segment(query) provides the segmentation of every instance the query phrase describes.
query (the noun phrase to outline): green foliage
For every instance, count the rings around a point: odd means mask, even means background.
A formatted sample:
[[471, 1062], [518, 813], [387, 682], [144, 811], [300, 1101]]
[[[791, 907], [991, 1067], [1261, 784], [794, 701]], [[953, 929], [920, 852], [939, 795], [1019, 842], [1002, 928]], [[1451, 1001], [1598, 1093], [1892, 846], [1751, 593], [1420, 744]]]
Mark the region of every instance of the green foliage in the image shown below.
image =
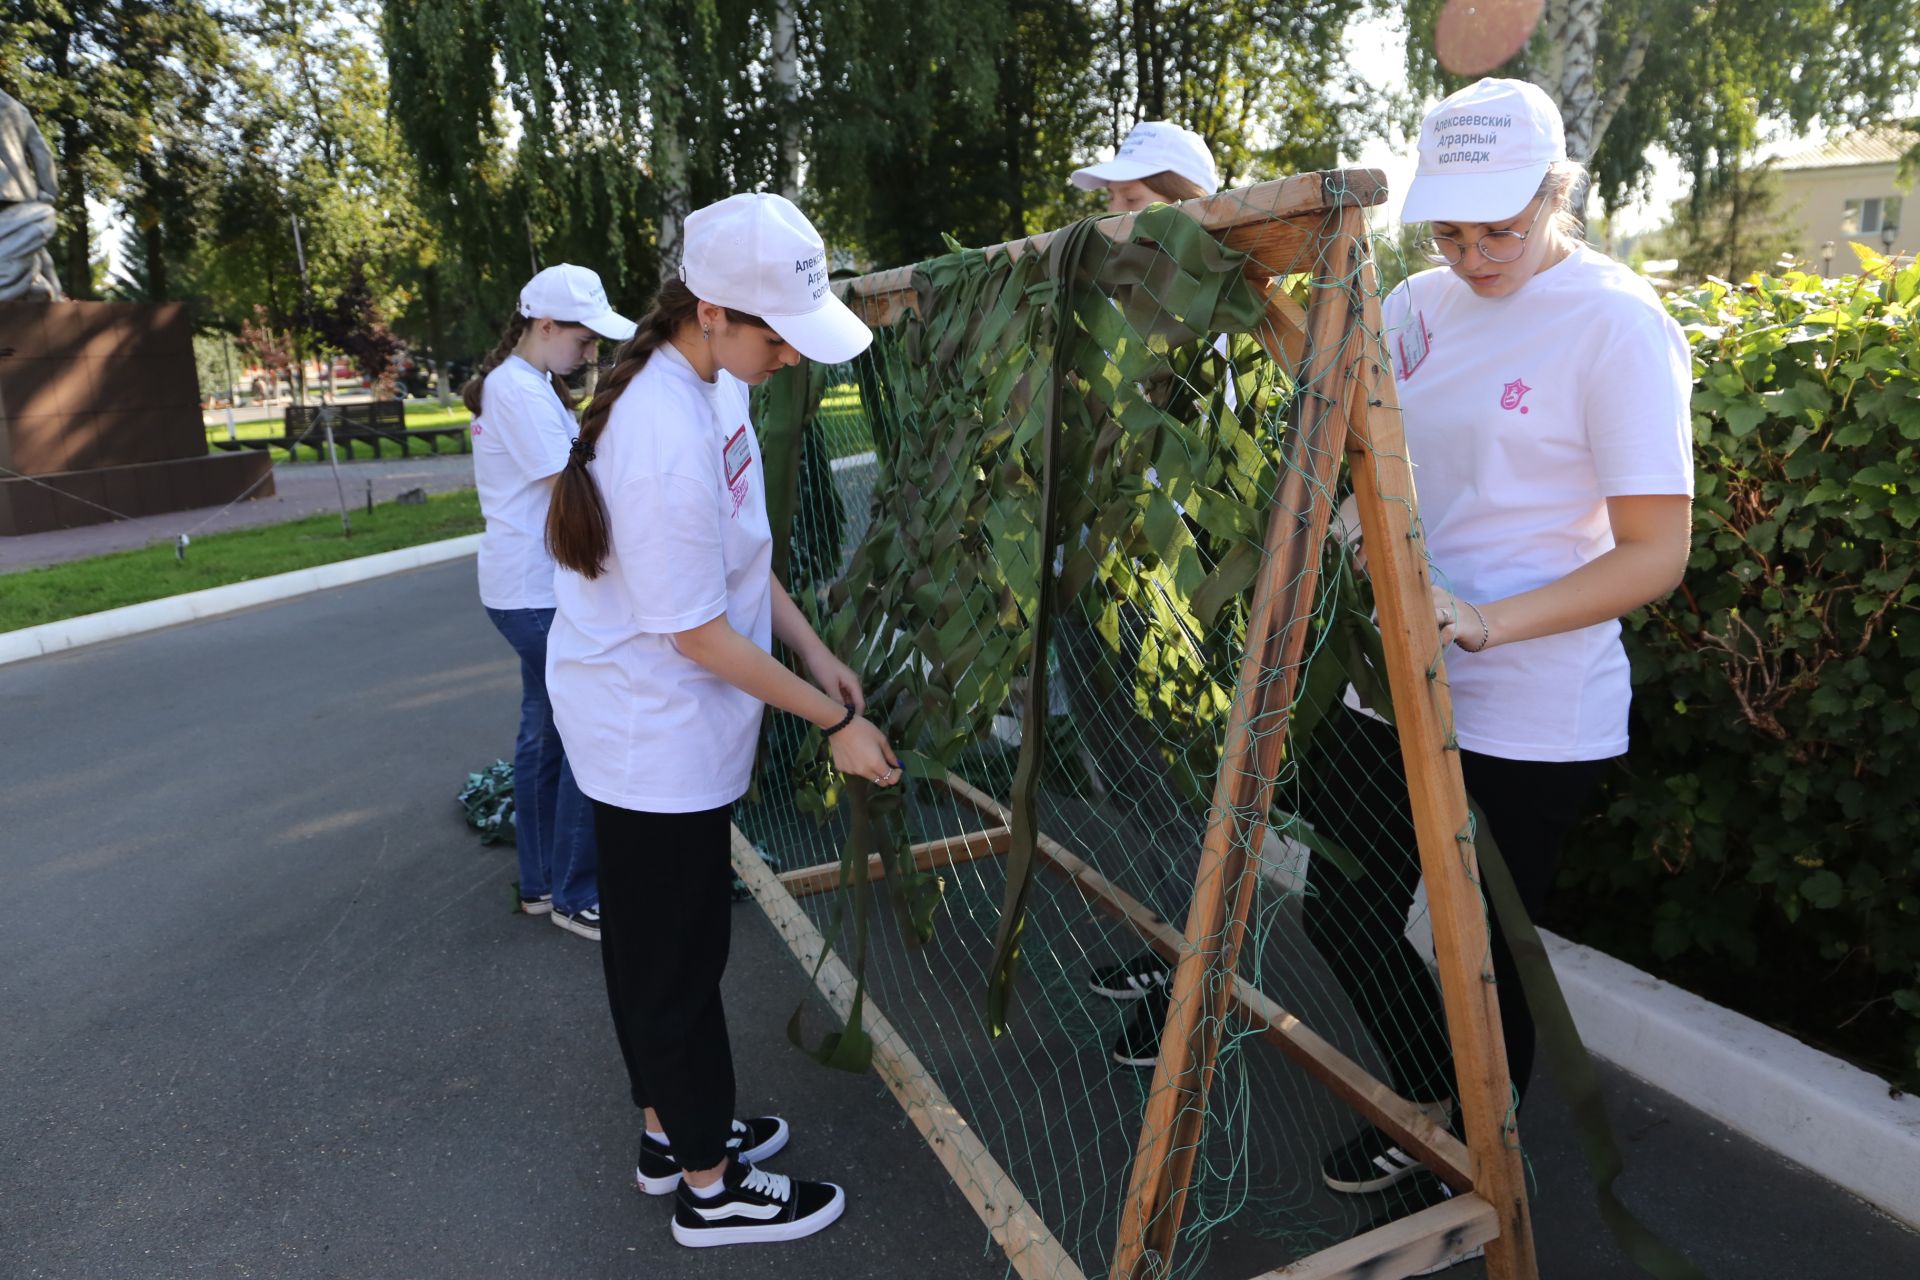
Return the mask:
[[1775, 270], [1783, 256], [1796, 255], [1801, 239], [1787, 210], [1782, 209], [1779, 179], [1770, 167], [1736, 167], [1721, 187], [1701, 200], [1685, 198], [1675, 202], [1668, 226], [1644, 238], [1634, 247], [1642, 257], [1678, 259], [1677, 279], [1695, 284], [1712, 276], [1726, 281], [1743, 281], [1756, 272]]
[[1797, 271], [1735, 287], [1713, 282], [1669, 301], [1692, 343], [1698, 376], [1694, 399], [1698, 485], [1692, 553], [1681, 591], [1626, 620], [1639, 720], [1626, 770], [1611, 784], [1608, 811], [1570, 849], [1569, 883], [1605, 906], [1587, 912], [1590, 936], [1629, 958], [1719, 957], [1742, 971], [1762, 964], [1770, 987], [1805, 986], [1814, 1024], [1794, 1028], [1817, 1039], [1839, 1036], [1847, 1023], [1884, 1028], [1884, 1041], [1866, 1052], [1911, 1083], [1920, 1082], [1920, 811], [1909, 790], [1920, 767], [1920, 375], [1920, 267], [1900, 270], [1867, 253], [1864, 275], [1830, 283]]
[[1197, 8], [1151, 0], [934, 0], [908, 7], [868, 0], [806, 7], [811, 51], [809, 132], [818, 180], [808, 195], [834, 228], [881, 263], [906, 262], [940, 252], [943, 233], [969, 244], [991, 244], [1058, 226], [1103, 208], [1099, 196], [1069, 187], [1067, 174], [1112, 148], [1141, 119], [1173, 119], [1204, 135], [1228, 187], [1333, 164], [1342, 149], [1351, 150], [1373, 123], [1374, 92], [1353, 82], [1344, 64], [1341, 37], [1360, 0], [1312, 0], [1285, 8], [1236, 1]]
[[[1074, 277], [1058, 280], [1048, 253], [1009, 257], [959, 252], [916, 267], [920, 306], [877, 336], [872, 351], [856, 365], [880, 471], [867, 527], [829, 595], [823, 637], [863, 676], [869, 713], [886, 727], [909, 777], [938, 779], [991, 739], [994, 719], [1034, 697], [1034, 653], [1045, 615], [1073, 609], [1095, 633], [1106, 663], [1168, 754], [1168, 769], [1200, 780], [1213, 772], [1237, 670], [1266, 513], [1280, 474], [1276, 428], [1292, 389], [1249, 335], [1264, 302], [1239, 271], [1240, 262], [1190, 220], [1165, 206], [1141, 215], [1132, 241], [1102, 251]], [[835, 776], [817, 731], [797, 754], [766, 759], [797, 783], [796, 805], [824, 821], [846, 819], [853, 805], [845, 857], [884, 859], [903, 917], [924, 938], [939, 877], [914, 868], [897, 816], [908, 800], [900, 790], [870, 793]], [[780, 496], [799, 461], [768, 447], [769, 495]], [[1040, 770], [1023, 768], [1015, 779], [1016, 854], [1020, 813]], [[789, 393], [769, 392], [763, 410], [807, 401], [796, 371]], [[851, 948], [860, 968], [866, 896], [856, 895]], [[796, 789], [786, 778], [764, 774], [763, 795], [784, 796]], [[768, 440], [788, 439], [781, 424], [762, 422]], [[1018, 935], [1018, 906], [1002, 918], [1010, 937]], [[1122, 638], [1123, 614], [1137, 631], [1137, 644]], [[1225, 354], [1203, 335], [1228, 333]]]

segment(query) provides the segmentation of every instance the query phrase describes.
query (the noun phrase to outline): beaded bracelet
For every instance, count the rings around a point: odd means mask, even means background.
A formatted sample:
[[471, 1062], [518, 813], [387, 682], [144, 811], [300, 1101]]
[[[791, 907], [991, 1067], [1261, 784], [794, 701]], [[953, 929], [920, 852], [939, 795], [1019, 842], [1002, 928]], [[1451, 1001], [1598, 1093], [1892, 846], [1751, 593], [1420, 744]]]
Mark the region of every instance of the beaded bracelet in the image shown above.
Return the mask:
[[855, 719], [855, 710], [852, 703], [843, 703], [846, 713], [840, 721], [831, 727], [823, 730], [824, 736], [830, 737], [845, 728]]

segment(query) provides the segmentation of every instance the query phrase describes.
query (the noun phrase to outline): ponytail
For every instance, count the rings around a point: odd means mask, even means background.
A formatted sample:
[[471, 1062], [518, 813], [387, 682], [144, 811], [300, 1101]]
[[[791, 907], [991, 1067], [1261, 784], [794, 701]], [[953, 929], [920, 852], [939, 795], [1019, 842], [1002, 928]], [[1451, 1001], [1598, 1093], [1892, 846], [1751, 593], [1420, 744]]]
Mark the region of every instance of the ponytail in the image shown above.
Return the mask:
[[[524, 336], [532, 321], [517, 311], [504, 329], [495, 347], [481, 362], [462, 389], [462, 399], [473, 418], [481, 417], [485, 378], [511, 354]], [[555, 394], [570, 412], [577, 406], [577, 398], [561, 375], [549, 372], [548, 376]], [[579, 323], [555, 321], [562, 327], [581, 328]]]
[[[650, 310], [639, 320], [635, 335], [615, 351], [612, 367], [600, 383], [581, 420], [568, 462], [556, 479], [549, 506], [546, 530], [547, 548], [556, 563], [591, 580], [602, 574], [611, 546], [607, 507], [588, 466], [615, 402], [630, 382], [643, 370], [652, 354], [686, 324], [694, 320], [699, 300], [682, 280], [671, 276], [661, 285]], [[726, 314], [731, 322], [768, 327], [762, 319], [728, 308]]]

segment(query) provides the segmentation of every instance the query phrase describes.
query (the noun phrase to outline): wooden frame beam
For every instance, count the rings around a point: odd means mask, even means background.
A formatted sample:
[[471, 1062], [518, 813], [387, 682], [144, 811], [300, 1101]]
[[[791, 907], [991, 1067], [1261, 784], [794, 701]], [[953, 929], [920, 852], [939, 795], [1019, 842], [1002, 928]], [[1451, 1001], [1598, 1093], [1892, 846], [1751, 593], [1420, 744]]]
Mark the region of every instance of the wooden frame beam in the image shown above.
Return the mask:
[[[1457, 1191], [1472, 1187], [1466, 1146], [1414, 1104], [1397, 1093], [1237, 974], [1232, 987], [1233, 1010], [1252, 1028], [1364, 1118], [1380, 1127]], [[1149, 909], [1053, 838], [1041, 833], [1036, 844], [1043, 863], [1072, 880], [1090, 903], [1131, 925], [1145, 944], [1169, 962], [1178, 962], [1185, 939]], [[983, 816], [1005, 818], [1006, 806], [958, 777], [949, 774], [944, 784]]]
[[[1413, 527], [1413, 487], [1389, 369], [1362, 209], [1385, 200], [1385, 176], [1375, 169], [1307, 174], [1180, 205], [1226, 245], [1251, 255], [1245, 273], [1268, 293], [1262, 344], [1303, 385], [1299, 422], [1288, 436], [1286, 473], [1274, 503], [1194, 898], [1183, 937], [1050, 837], [1038, 838], [1043, 862], [1069, 876], [1089, 900], [1129, 921], [1175, 968], [1171, 1003], [1108, 1280], [1137, 1280], [1169, 1265], [1205, 1123], [1206, 1102], [1226, 1016], [1240, 1016], [1456, 1187], [1472, 1192], [1268, 1274], [1306, 1280], [1368, 1276], [1430, 1264], [1484, 1242], [1492, 1280], [1535, 1280], [1537, 1271], [1497, 1008], [1482, 972], [1488, 923], [1479, 895], [1458, 756], [1447, 746], [1451, 709], [1439, 666], [1424, 560]], [[1365, 535], [1435, 933], [1467, 1142], [1460, 1143], [1234, 973], [1257, 875], [1251, 852], [1263, 839], [1341, 453], [1351, 464]], [[875, 1045], [874, 1064], [1023, 1277], [1085, 1278], [870, 1000], [866, 1024]], [[832, 863], [775, 877], [735, 830], [735, 868], [842, 1018], [852, 1006], [853, 978], [825, 946], [793, 895], [837, 886], [842, 868]], [[890, 325], [917, 302], [914, 267], [838, 283], [836, 290], [870, 325]], [[1008, 811], [955, 777], [947, 784], [1002, 827], [914, 847], [917, 866], [963, 861], [1004, 851]], [[1273, 278], [1305, 269], [1317, 286], [1304, 314]], [[1050, 233], [988, 248], [1014, 257], [1046, 248]], [[1098, 225], [1113, 240], [1132, 234], [1136, 219], [1122, 214]], [[883, 870], [870, 858], [868, 881]]]
[[1443, 669], [1422, 537], [1415, 525], [1415, 489], [1391, 370], [1386, 363], [1382, 314], [1369, 257], [1359, 274], [1363, 328], [1371, 338], [1349, 401], [1350, 431], [1344, 439], [1364, 536], [1422, 869], [1424, 874], [1460, 1105], [1476, 1191], [1499, 1216], [1499, 1235], [1486, 1246], [1490, 1280], [1534, 1280], [1538, 1271], [1498, 1002], [1485, 975], [1490, 919], [1481, 894], [1459, 753], [1450, 747], [1453, 719], [1448, 683], [1428, 673]]
[[[1346, 169], [1307, 173], [1183, 202], [1177, 206], [1232, 248], [1251, 254], [1263, 269], [1258, 274], [1270, 276], [1300, 270], [1300, 254], [1325, 238], [1322, 227], [1330, 210], [1383, 204], [1388, 190], [1385, 174], [1378, 169]], [[895, 322], [914, 300], [914, 265], [869, 274], [834, 284], [835, 291], [868, 325], [884, 327]], [[1016, 257], [1044, 250], [1058, 230], [988, 247], [982, 252]], [[1138, 214], [1124, 214], [1103, 220], [1098, 227], [1109, 239], [1120, 241], [1131, 235]]]
[[[1298, 397], [1300, 418], [1286, 440], [1283, 476], [1272, 506], [1236, 690], [1215, 782], [1215, 793], [1185, 930], [1186, 946], [1173, 974], [1168, 1013], [1109, 1275], [1110, 1280], [1136, 1280], [1170, 1264], [1205, 1123], [1206, 1107], [1231, 983], [1217, 978], [1234, 974], [1257, 873], [1247, 854], [1261, 845], [1310, 622], [1346, 423], [1327, 388], [1337, 387], [1348, 364], [1345, 348], [1357, 318], [1347, 288], [1316, 289], [1309, 308], [1307, 362], [1303, 383], [1312, 390]], [[1357, 206], [1342, 209], [1324, 251], [1335, 263], [1359, 262], [1366, 226]]]
[[1477, 1194], [1464, 1194], [1340, 1243], [1283, 1268], [1264, 1273], [1253, 1280], [1378, 1280], [1382, 1277], [1412, 1275], [1450, 1259], [1475, 1246], [1484, 1246], [1497, 1238], [1499, 1223], [1493, 1208]]
[[[950, 1101], [871, 998], [865, 1004], [863, 1025], [872, 1043], [874, 1068], [923, 1136], [1023, 1280], [1087, 1280], [1081, 1270]], [[822, 936], [737, 826], [732, 831], [732, 865], [802, 966], [815, 976], [815, 984], [838, 1017], [850, 1016], [857, 980], [836, 955], [829, 954]]]
[[[968, 862], [979, 858], [1005, 854], [1010, 842], [1010, 828], [1003, 826], [916, 844], [909, 849], [919, 870], [925, 870]], [[843, 863], [825, 863], [780, 873], [777, 878], [790, 894], [799, 898], [833, 890], [842, 884]], [[868, 857], [865, 877], [868, 883], [882, 878], [886, 868], [879, 854]]]

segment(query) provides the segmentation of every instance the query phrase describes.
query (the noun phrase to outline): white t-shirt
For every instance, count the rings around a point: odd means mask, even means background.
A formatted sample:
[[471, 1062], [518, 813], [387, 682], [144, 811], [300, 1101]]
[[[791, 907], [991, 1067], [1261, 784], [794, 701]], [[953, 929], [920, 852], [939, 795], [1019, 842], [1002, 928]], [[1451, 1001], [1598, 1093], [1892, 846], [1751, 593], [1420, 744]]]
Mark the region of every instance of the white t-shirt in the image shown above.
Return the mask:
[[578, 424], [552, 388], [548, 377], [518, 355], [510, 355], [485, 378], [481, 414], [472, 425], [475, 484], [485, 522], [478, 553], [479, 592], [483, 605], [497, 609], [555, 608], [553, 581], [555, 566], [545, 547], [545, 529], [552, 489], [552, 477], [564, 468]]
[[[1478, 604], [1545, 586], [1600, 556], [1614, 546], [1605, 499], [1621, 495], [1692, 495], [1691, 362], [1684, 336], [1646, 283], [1619, 262], [1583, 246], [1506, 298], [1482, 299], [1448, 268], [1409, 278], [1386, 299], [1385, 317], [1422, 522], [1436, 582]], [[1502, 758], [1539, 761], [1590, 761], [1622, 754], [1628, 746], [1629, 668], [1617, 620], [1470, 654], [1456, 645], [1445, 655], [1459, 743], [1466, 749]]]
[[732, 628], [770, 652], [772, 639], [772, 537], [766, 509], [761, 457], [744, 386], [723, 371], [707, 384], [671, 345], [662, 345], [616, 400], [589, 465], [609, 513], [611, 551], [602, 574], [592, 581], [562, 567], [556, 574], [557, 613], [547, 641], [547, 690], [576, 781], [586, 795], [601, 802], [641, 812], [697, 812], [732, 803], [749, 787], [764, 704], [679, 653], [672, 636], [725, 614]]

